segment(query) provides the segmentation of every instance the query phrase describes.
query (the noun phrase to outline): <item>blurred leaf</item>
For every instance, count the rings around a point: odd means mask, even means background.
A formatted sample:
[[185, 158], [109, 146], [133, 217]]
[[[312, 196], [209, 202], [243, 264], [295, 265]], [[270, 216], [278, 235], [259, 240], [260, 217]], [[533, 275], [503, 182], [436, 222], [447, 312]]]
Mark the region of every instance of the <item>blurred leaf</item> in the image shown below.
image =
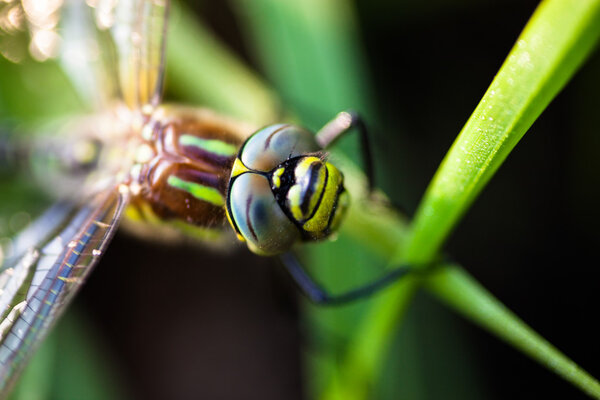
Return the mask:
[[[346, 0], [303, 0], [282, 2], [275, 0], [231, 0], [240, 15], [240, 19], [261, 64], [282, 98], [298, 112], [304, 122], [323, 123], [317, 118], [349, 108], [355, 108], [369, 118], [374, 118], [372, 106], [374, 96], [371, 91], [359, 37], [353, 3]], [[311, 126], [315, 129], [320, 126]]]
[[276, 120], [279, 108], [276, 99], [259, 77], [253, 73], [234, 55], [223, 47], [215, 37], [205, 27], [198, 23], [192, 12], [179, 2], [173, 2], [170, 15], [167, 50], [167, 82], [169, 89], [188, 100], [255, 124], [262, 125]]
[[122, 399], [127, 398], [123, 390], [125, 386], [119, 376], [115, 361], [110, 359], [110, 351], [102, 347], [100, 339], [94, 335], [86, 318], [75, 306], [70, 308], [36, 353], [28, 365], [10, 400], [57, 399], [65, 400], [72, 399]]
[[22, 400], [45, 399], [51, 398], [51, 394], [53, 375], [51, 372], [56, 359], [56, 339], [55, 335], [51, 335], [39, 349], [23, 373], [10, 397], [10, 400]]
[[82, 110], [82, 104], [75, 94], [67, 78], [55, 62], [38, 63], [28, 59], [24, 60], [21, 64], [13, 64], [0, 56], [0, 120], [4, 125], [7, 121], [26, 122], [38, 122], [47, 120], [61, 115], [74, 114]]

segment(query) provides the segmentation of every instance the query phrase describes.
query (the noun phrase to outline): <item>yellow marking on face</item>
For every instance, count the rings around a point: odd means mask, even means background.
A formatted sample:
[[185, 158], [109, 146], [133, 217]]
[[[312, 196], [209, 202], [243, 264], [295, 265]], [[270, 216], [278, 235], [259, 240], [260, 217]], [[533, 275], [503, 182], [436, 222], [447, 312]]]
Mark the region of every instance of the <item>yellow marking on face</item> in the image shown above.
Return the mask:
[[326, 163], [329, 178], [319, 206], [312, 218], [305, 223], [303, 227], [306, 231], [317, 234], [323, 233], [326, 229], [335, 204], [336, 199], [339, 188], [343, 181], [343, 177], [338, 169], [330, 163]]
[[300, 203], [301, 205], [301, 196], [302, 188], [297, 184], [290, 188], [287, 194], [287, 198], [289, 203], [289, 208], [292, 214], [297, 221], [300, 221], [304, 219], [304, 216], [301, 210]]
[[295, 175], [297, 178], [306, 175], [311, 166], [314, 162], [322, 162], [319, 158], [312, 156], [308, 157], [303, 158], [300, 162], [299, 161], [295, 168]]
[[237, 231], [230, 215], [228, 207], [225, 207], [227, 219], [235, 233], [239, 241], [244, 242], [246, 242], [245, 238]]
[[245, 166], [239, 158], [236, 158], [232, 167], [231, 178], [234, 178], [243, 173], [248, 172], [251, 170]]
[[276, 188], [279, 188], [281, 184], [281, 175], [284, 173], [285, 169], [286, 168], [281, 167], [274, 171], [272, 177], [272, 181]]

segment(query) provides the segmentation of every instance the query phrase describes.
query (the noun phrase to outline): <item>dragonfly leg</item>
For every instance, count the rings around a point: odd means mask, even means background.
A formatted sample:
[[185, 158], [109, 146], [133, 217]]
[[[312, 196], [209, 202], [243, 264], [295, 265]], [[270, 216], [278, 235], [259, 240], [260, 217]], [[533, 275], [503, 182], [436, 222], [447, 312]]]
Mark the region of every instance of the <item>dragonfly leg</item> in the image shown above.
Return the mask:
[[409, 265], [404, 265], [398, 266], [386, 272], [386, 274], [372, 282], [344, 292], [339, 294], [331, 294], [314, 280], [302, 266], [298, 260], [293, 254], [288, 252], [281, 256], [282, 261], [292, 277], [306, 296], [313, 302], [319, 305], [339, 305], [349, 303], [356, 300], [368, 297], [410, 273], [423, 273], [429, 271], [429, 268], [415, 268]]
[[369, 191], [372, 191], [374, 187], [374, 171], [372, 154], [367, 129], [365, 124], [361, 117], [354, 111], [350, 110], [341, 112], [316, 133], [316, 140], [322, 148], [326, 149], [335, 143], [340, 137], [356, 128], [360, 136], [362, 157], [367, 178]]
[[389, 204], [380, 197], [382, 196], [376, 196], [374, 191], [375, 185], [375, 176], [372, 152], [367, 128], [365, 123], [358, 113], [352, 110], [348, 110], [338, 113], [336, 117], [319, 130], [316, 135], [316, 140], [322, 148], [326, 149], [333, 145], [342, 136], [356, 128], [360, 136], [361, 142], [361, 150], [368, 186], [369, 193], [372, 200], [377, 201], [384, 201], [384, 205], [389, 205], [404, 215], [408, 215], [406, 209], [402, 206], [398, 204]]

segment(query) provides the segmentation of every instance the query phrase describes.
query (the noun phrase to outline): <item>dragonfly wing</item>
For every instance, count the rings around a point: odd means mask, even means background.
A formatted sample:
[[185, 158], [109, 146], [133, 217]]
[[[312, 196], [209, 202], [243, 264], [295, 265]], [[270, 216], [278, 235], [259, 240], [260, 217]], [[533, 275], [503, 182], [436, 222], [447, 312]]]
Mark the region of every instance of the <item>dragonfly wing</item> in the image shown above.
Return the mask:
[[108, 108], [110, 104], [118, 95], [117, 72], [115, 66], [115, 52], [111, 37], [101, 30], [96, 22], [94, 11], [86, 2], [79, 0], [66, 0], [61, 10], [60, 27], [62, 43], [59, 58], [60, 65], [66, 73], [69, 79], [85, 104], [93, 110], [100, 110]]
[[[167, 20], [169, 0], [138, 0], [120, 1], [115, 5], [114, 0], [100, 0], [97, 8], [99, 13], [110, 27], [116, 50], [120, 88], [122, 96], [126, 104], [133, 110], [143, 110], [148, 107], [154, 108], [160, 103], [164, 76]], [[114, 11], [114, 17], [107, 17]]]
[[[58, 317], [64, 310], [104, 251], [114, 233], [129, 199], [128, 192], [115, 189], [98, 193], [76, 207], [63, 203], [53, 207], [19, 236], [15, 241], [16, 255], [3, 264], [0, 274], [0, 310], [2, 317], [0, 324], [0, 397], [7, 392], [30, 356]], [[43, 231], [37, 230], [42, 225]]]
[[165, 45], [169, 0], [92, 0], [85, 2], [78, 0], [67, 0], [62, 8], [61, 25], [63, 41], [60, 62], [83, 99], [97, 109], [105, 108], [112, 99], [120, 97], [131, 109], [137, 111], [149, 106], [153, 108], [160, 103], [164, 78], [165, 54]]
[[[1, 266], [0, 273], [5, 276], [4, 272], [8, 269], [14, 267], [26, 254], [31, 249], [48, 240], [57, 234], [57, 228], [61, 223], [67, 219], [74, 206], [65, 202], [59, 202], [47, 209], [44, 213], [29, 224], [26, 229], [20, 232], [11, 242], [10, 251], [4, 259], [0, 261]], [[4, 291], [5, 285], [0, 281], [0, 288]], [[0, 303], [0, 311], [4, 309]]]

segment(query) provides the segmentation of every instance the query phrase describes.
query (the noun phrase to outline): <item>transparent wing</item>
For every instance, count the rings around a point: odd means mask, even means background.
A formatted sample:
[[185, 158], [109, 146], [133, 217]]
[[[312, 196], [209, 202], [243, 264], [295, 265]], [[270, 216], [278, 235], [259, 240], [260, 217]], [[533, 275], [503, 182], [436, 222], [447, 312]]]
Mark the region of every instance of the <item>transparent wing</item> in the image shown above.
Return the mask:
[[115, 4], [115, 0], [99, 0], [96, 7], [98, 26], [110, 29], [115, 46], [121, 95], [128, 106], [133, 110], [140, 110], [156, 106], [160, 103], [164, 76], [167, 17], [169, 4], [168, 0], [122, 0]]
[[96, 24], [96, 12], [87, 2], [80, 0], [65, 0], [61, 10], [60, 23], [60, 32], [62, 43], [60, 47], [59, 62], [77, 92], [86, 105], [90, 106], [92, 110], [99, 110], [108, 108], [115, 98], [119, 96], [118, 78], [115, 49], [110, 35]]
[[58, 317], [64, 310], [104, 251], [115, 231], [129, 199], [128, 192], [112, 188], [92, 196], [78, 206], [62, 203], [51, 208], [14, 240], [14, 255], [3, 262], [0, 272], [0, 310], [2, 317], [0, 324], [0, 398], [5, 395], [28, 359]]
[[133, 110], [141, 110], [147, 107], [156, 107], [160, 102], [164, 78], [166, 29], [169, 0], [66, 0], [62, 8], [61, 23], [61, 33], [62, 41], [60, 62], [83, 99], [96, 108], [103, 108], [115, 98], [120, 98]]

